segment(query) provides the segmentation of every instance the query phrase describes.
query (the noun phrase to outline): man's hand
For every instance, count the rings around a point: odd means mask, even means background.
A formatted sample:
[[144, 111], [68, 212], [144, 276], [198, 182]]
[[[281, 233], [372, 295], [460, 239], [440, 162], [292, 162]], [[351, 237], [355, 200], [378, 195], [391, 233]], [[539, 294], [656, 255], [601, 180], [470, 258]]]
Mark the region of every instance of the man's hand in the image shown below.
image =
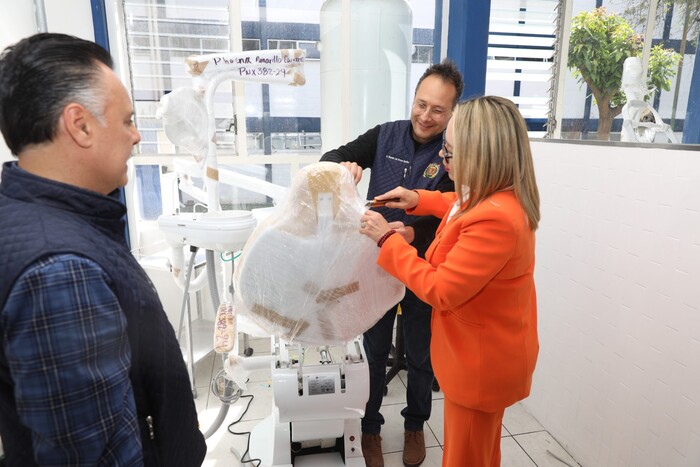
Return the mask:
[[389, 222], [389, 227], [397, 231], [409, 244], [412, 243], [415, 238], [415, 232], [413, 226], [405, 226], [403, 222], [399, 221]]
[[340, 162], [340, 165], [344, 167], [350, 171], [356, 184], [358, 184], [362, 178], [363, 168], [354, 162]]

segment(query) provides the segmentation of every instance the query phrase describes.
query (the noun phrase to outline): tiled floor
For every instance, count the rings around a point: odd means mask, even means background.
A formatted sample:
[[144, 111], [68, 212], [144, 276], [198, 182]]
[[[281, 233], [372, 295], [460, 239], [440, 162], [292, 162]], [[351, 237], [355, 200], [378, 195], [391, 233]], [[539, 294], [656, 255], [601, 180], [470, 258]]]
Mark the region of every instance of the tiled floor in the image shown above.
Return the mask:
[[[519, 403], [506, 410], [503, 423], [502, 454], [502, 467], [578, 467], [579, 465], [557, 442]], [[388, 395], [384, 399], [382, 413], [386, 420], [382, 431], [385, 467], [402, 467], [403, 421], [400, 412], [405, 403], [405, 382], [406, 374], [404, 370], [389, 385]], [[246, 447], [246, 437], [228, 433], [227, 426], [241, 416], [249, 399], [240, 399], [230, 407], [225, 419], [219, 429], [207, 440], [208, 452], [203, 467], [237, 466], [242, 465], [234, 452], [243, 453]], [[212, 376], [217, 374], [221, 367], [220, 357], [212, 354], [197, 364], [195, 377], [198, 389], [197, 406], [203, 431], [208, 431], [218, 414], [221, 404], [218, 398], [212, 394], [208, 386]], [[252, 394], [254, 398], [248, 411], [231, 430], [238, 432], [251, 431], [258, 422], [270, 413], [272, 401], [272, 390], [269, 385], [269, 369], [252, 373], [245, 394]], [[423, 467], [437, 467], [441, 465], [443, 436], [443, 394], [439, 392], [433, 394], [433, 412], [425, 431], [427, 455]], [[251, 339], [254, 355], [269, 355], [269, 339]]]

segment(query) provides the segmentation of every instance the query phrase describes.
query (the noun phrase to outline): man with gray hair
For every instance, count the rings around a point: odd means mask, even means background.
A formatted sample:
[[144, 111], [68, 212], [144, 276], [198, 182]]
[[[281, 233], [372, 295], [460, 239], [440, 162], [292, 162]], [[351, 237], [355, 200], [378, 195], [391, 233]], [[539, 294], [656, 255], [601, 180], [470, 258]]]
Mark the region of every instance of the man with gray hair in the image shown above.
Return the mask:
[[23, 39], [0, 54], [0, 130], [17, 161], [4, 163], [0, 188], [0, 263], [3, 267], [3, 279], [0, 285], [0, 431], [8, 466], [47, 465], [102, 465], [201, 466], [207, 448], [199, 428], [186, 368], [177, 340], [153, 286], [127, 247], [124, 224], [125, 207], [119, 200], [118, 189], [127, 183], [127, 161], [141, 137], [133, 122], [133, 108], [127, 91], [112, 70], [111, 56], [97, 44], [67, 35], [43, 33]]

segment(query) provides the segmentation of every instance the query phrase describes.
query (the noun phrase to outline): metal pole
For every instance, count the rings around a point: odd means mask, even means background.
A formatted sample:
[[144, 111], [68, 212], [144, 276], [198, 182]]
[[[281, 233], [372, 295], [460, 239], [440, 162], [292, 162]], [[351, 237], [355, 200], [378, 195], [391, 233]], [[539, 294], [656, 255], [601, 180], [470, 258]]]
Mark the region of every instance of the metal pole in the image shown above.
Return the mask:
[[648, 16], [644, 39], [644, 43], [642, 57], [642, 63], [643, 71], [642, 76], [646, 78], [648, 71], [648, 67], [653, 38], [653, 34], [656, 18], [656, 13], [658, 5], [658, 0], [649, 0], [649, 7]]
[[[247, 141], [246, 103], [245, 88], [245, 82], [236, 80], [233, 82], [234, 114], [236, 118], [236, 132], [235, 139], [236, 143], [235, 150], [238, 156], [244, 158], [248, 156]], [[239, 52], [243, 50], [242, 43], [242, 23], [241, 2], [237, 1], [229, 0], [228, 11], [229, 9], [229, 38], [232, 51]]]
[[435, 52], [433, 58], [433, 63], [439, 63], [447, 57], [447, 51], [449, 27], [449, 20], [450, 0], [435, 0], [435, 24], [434, 28], [435, 34], [434, 38]]
[[568, 74], [568, 67], [567, 67], [572, 10], [573, 0], [561, 0], [560, 5], [560, 29], [558, 32], [558, 59], [557, 79], [553, 91], [555, 126], [552, 135], [552, 139], [561, 139], [563, 117], [564, 101], [563, 97], [565, 84]]
[[39, 33], [48, 32], [45, 8], [43, 0], [36, 0], [34, 1], [37, 32]]
[[342, 140], [344, 143], [350, 139], [351, 113], [351, 83], [350, 79], [351, 59], [351, 23], [351, 9], [350, 0], [342, 0], [341, 9], [341, 50], [343, 51], [341, 68], [342, 72], [341, 110], [342, 126], [341, 128]]

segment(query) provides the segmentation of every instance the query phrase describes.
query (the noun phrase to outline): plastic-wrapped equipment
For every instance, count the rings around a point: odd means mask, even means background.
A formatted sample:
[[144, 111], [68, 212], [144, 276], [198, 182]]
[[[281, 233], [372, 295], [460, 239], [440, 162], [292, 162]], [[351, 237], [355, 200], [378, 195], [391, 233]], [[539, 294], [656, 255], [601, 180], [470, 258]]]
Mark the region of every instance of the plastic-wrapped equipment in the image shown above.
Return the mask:
[[373, 241], [359, 232], [360, 219], [365, 209], [350, 172], [340, 165], [329, 162], [320, 162], [304, 167], [293, 179], [287, 198], [269, 218], [257, 226], [244, 248], [234, 276], [236, 308], [238, 313], [245, 314], [268, 333], [304, 344], [343, 344], [370, 328], [394, 305], [402, 299], [405, 289], [401, 283], [376, 265], [379, 250]]
[[207, 154], [208, 143], [207, 138], [207, 130], [208, 120], [206, 107], [203, 98], [203, 93], [198, 92], [191, 88], [181, 87], [162, 97], [156, 112], [156, 118], [162, 118], [166, 135], [172, 143], [183, 148], [192, 154], [198, 162], [202, 163]]

